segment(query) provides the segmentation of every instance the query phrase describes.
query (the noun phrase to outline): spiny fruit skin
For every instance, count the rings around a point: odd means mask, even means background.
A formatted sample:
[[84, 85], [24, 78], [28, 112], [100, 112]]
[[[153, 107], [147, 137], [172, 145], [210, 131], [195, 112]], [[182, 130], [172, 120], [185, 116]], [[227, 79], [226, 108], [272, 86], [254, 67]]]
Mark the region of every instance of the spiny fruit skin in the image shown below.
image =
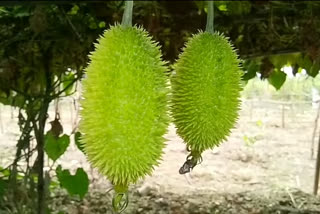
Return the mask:
[[240, 99], [241, 84], [240, 86], [241, 74], [239, 66], [239, 60], [232, 46], [223, 35], [217, 33], [199, 32], [188, 41], [183, 51], [175, 65], [175, 74], [172, 78], [172, 115], [177, 129], [177, 133], [181, 136], [191, 151], [191, 155], [198, 159], [203, 151], [218, 145], [230, 134], [230, 130], [234, 125], [237, 119]]
[[152, 172], [154, 166], [158, 164], [161, 157], [164, 144], [163, 136], [166, 132], [169, 121], [167, 114], [167, 104], [168, 80], [165, 73], [167, 68], [161, 58], [161, 53], [156, 43], [151, 40], [146, 31], [138, 27], [124, 27], [116, 24], [106, 31], [95, 46], [95, 50], [90, 56], [91, 61], [86, 70], [87, 78], [83, 80], [83, 98], [81, 102], [81, 115], [80, 130], [83, 134], [82, 139], [87, 157], [94, 167], [98, 168], [115, 186], [116, 192], [125, 192], [130, 183], [134, 183], [139, 179]]

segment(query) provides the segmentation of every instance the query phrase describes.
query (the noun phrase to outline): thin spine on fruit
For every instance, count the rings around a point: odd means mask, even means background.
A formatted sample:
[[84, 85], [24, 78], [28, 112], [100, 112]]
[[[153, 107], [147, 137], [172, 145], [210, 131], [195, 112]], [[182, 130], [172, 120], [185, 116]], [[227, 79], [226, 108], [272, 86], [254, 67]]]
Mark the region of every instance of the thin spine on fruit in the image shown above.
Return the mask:
[[175, 65], [176, 74], [172, 77], [172, 115], [177, 128], [177, 132], [183, 139], [187, 145], [187, 149], [190, 153], [187, 157], [186, 161], [178, 172], [182, 174], [189, 172], [198, 164], [202, 161], [201, 155], [205, 150], [218, 145], [230, 134], [230, 131], [237, 119], [240, 102], [240, 93], [241, 89], [240, 82], [241, 72], [239, 66], [240, 61], [232, 45], [222, 34], [213, 31], [213, 3], [209, 1], [208, 16], [206, 32], [200, 32], [192, 37], [186, 44]]
[[[83, 94], [80, 126], [80, 130], [83, 134], [81, 139], [88, 159], [94, 167], [98, 168], [101, 173], [108, 177], [113, 185], [115, 193], [112, 203], [114, 210], [118, 213], [123, 211], [128, 203], [128, 190], [129, 184], [134, 183], [139, 179], [151, 173], [154, 166], [158, 165], [163, 153], [164, 143], [163, 136], [166, 132], [169, 121], [167, 114], [167, 108], [168, 80], [166, 74], [167, 68], [166, 63], [162, 61], [160, 48], [157, 43], [153, 41], [144, 29], [131, 25], [130, 16], [124, 14], [123, 25], [115, 25], [106, 30], [95, 45], [95, 50], [90, 56], [91, 61], [87, 68], [87, 78], [83, 80]], [[132, 13], [132, 2], [126, 1], [126, 13]]]

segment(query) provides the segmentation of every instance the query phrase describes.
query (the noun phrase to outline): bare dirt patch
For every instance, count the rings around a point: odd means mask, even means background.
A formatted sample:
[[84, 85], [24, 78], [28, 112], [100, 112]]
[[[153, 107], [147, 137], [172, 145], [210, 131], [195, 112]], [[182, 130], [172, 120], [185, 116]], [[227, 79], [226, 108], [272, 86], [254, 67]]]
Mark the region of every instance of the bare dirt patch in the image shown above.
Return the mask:
[[[130, 213], [265, 213], [290, 213], [290, 210], [272, 211], [273, 204], [281, 206], [281, 198], [286, 197], [286, 203], [291, 203], [292, 213], [299, 205], [302, 214], [304, 209], [302, 204], [292, 204], [292, 197], [302, 198], [308, 201], [316, 200], [312, 206], [305, 209], [320, 213], [319, 199], [306, 194], [312, 192], [313, 184], [315, 160], [310, 159], [310, 146], [316, 111], [309, 105], [296, 105], [286, 107], [283, 121], [281, 105], [260, 101], [244, 101], [238, 123], [228, 140], [219, 147], [204, 153], [202, 164], [195, 167], [191, 174], [184, 176], [177, 172], [185, 160], [187, 153], [181, 138], [176, 135], [174, 125], [170, 126], [166, 138], [168, 139], [161, 165], [155, 168], [153, 175], [140, 182], [132, 187], [133, 194]], [[0, 165], [4, 166], [10, 163], [14, 156], [15, 143], [19, 135], [16, 116], [17, 112], [1, 105], [0, 138]], [[76, 169], [78, 167], [84, 167], [89, 173], [92, 181], [90, 198], [98, 188], [101, 195], [108, 190], [108, 182], [94, 170], [91, 169], [83, 154], [72, 144], [57, 164], [62, 164], [64, 168]], [[71, 100], [65, 100], [60, 103], [61, 116], [65, 133], [70, 134], [73, 121], [76, 117]], [[246, 208], [239, 211], [234, 204], [252, 207], [252, 210]], [[105, 200], [99, 203], [110, 205], [109, 197], [105, 196]], [[148, 207], [152, 210], [157, 207], [158, 212], [147, 211], [142, 207]], [[184, 207], [183, 202], [189, 206], [195, 206], [194, 209]], [[101, 213], [97, 211], [90, 211], [82, 213]], [[50, 118], [53, 118], [53, 108], [51, 108]], [[174, 211], [175, 207], [181, 207], [180, 211]], [[231, 211], [222, 210], [231, 206]], [[217, 211], [212, 211], [211, 207], [216, 207]], [[190, 205], [192, 200], [197, 205]], [[218, 210], [219, 205], [224, 207]], [[267, 206], [269, 210], [265, 212]]]

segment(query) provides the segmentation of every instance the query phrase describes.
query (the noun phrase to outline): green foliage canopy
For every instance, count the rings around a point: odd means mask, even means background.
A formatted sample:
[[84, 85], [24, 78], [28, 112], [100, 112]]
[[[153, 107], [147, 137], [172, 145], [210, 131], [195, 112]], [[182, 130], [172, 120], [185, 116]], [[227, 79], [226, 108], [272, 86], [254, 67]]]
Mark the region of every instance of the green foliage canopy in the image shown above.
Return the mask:
[[[25, 96], [41, 96], [47, 81], [54, 81], [55, 78], [62, 78], [66, 88], [68, 81], [82, 76], [81, 72], [88, 62], [87, 54], [93, 49], [92, 44], [109, 24], [120, 22], [124, 4], [123, 1], [80, 3], [50, 4], [33, 4], [0, 6], [0, 96], [1, 102], [22, 107]], [[245, 76], [244, 81], [253, 76], [254, 72], [260, 72], [262, 78], [268, 78], [276, 67], [290, 64], [298, 72], [299, 68], [304, 68], [310, 76], [316, 76], [319, 70], [320, 24], [319, 13], [320, 3], [315, 1], [215, 1], [215, 29], [230, 37], [238, 50], [241, 58], [249, 62], [244, 64]], [[173, 1], [136, 1], [133, 17], [136, 23], [144, 26], [161, 44], [165, 59], [173, 62], [176, 58], [187, 38], [205, 26], [206, 16], [206, 2], [190, 1], [183, 2]], [[50, 71], [55, 75], [49, 80], [45, 78], [45, 61], [49, 61]], [[249, 69], [246, 65], [250, 65], [253, 59], [258, 66]], [[274, 64], [270, 57], [276, 57], [278, 62]], [[77, 72], [68, 72], [67, 68], [71, 69]]]

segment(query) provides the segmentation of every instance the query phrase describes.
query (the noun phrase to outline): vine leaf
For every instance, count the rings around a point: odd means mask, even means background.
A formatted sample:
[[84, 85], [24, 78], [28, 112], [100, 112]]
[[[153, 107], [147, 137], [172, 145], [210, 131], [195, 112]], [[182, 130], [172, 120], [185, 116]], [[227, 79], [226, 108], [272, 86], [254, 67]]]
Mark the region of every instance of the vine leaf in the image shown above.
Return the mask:
[[61, 186], [62, 187], [66, 189], [70, 195], [78, 195], [82, 199], [88, 191], [89, 185], [89, 179], [87, 173], [82, 169], [84, 168], [78, 168], [75, 174], [71, 175], [69, 170], [65, 169], [63, 171], [61, 165], [59, 165], [56, 170], [56, 173]]
[[313, 64], [311, 60], [308, 56], [305, 55], [304, 57], [302, 56], [297, 60], [297, 64], [302, 68], [303, 68], [307, 71], [308, 75], [310, 71]]
[[274, 70], [270, 75], [268, 79], [269, 83], [275, 87], [277, 91], [278, 90], [279, 90], [284, 83], [286, 79], [287, 74], [283, 72], [278, 70], [279, 69], [274, 69]]
[[245, 72], [243, 76], [242, 75], [242, 80], [246, 81], [251, 79], [255, 77], [256, 77], [256, 72], [258, 72], [260, 68], [259, 64], [256, 61], [252, 60], [250, 61], [246, 61], [244, 65], [244, 68]]
[[45, 151], [51, 160], [56, 161], [66, 150], [70, 143], [70, 139], [68, 135], [64, 134], [63, 136], [59, 137], [55, 137], [53, 133], [50, 130], [45, 136]]
[[74, 74], [70, 72], [70, 73], [64, 75], [63, 78], [63, 82], [62, 86], [63, 86], [62, 90], [65, 90], [65, 93], [67, 96], [71, 94], [74, 88], [74, 84], [72, 84], [75, 80], [75, 74]]
[[281, 57], [274, 55], [269, 57], [269, 58], [271, 62], [274, 66], [276, 68], [280, 70], [282, 67], [287, 66], [294, 66], [299, 61], [301, 61], [301, 56], [300, 52], [299, 54], [293, 53], [295, 54], [285, 54], [281, 55]]
[[106, 27], [106, 23], [104, 21], [100, 21], [102, 22], [99, 22], [99, 28], [105, 28]]
[[80, 142], [81, 136], [82, 135], [81, 132], [76, 132], [74, 136], [75, 143], [79, 150], [83, 152], [85, 155], [84, 147], [82, 143]]
[[315, 77], [318, 75], [320, 69], [320, 65], [319, 64], [315, 62], [311, 67], [308, 71], [307, 69], [307, 72], [310, 76]]
[[78, 13], [79, 9], [80, 9], [78, 5], [74, 5], [68, 13], [70, 15], [76, 15]]
[[8, 168], [4, 168], [0, 166], [0, 173], [2, 180], [4, 176], [5, 177], [9, 177], [11, 173], [11, 172]]
[[7, 182], [6, 182], [2, 179], [0, 177], [0, 199], [1, 199], [5, 192], [7, 186]]

